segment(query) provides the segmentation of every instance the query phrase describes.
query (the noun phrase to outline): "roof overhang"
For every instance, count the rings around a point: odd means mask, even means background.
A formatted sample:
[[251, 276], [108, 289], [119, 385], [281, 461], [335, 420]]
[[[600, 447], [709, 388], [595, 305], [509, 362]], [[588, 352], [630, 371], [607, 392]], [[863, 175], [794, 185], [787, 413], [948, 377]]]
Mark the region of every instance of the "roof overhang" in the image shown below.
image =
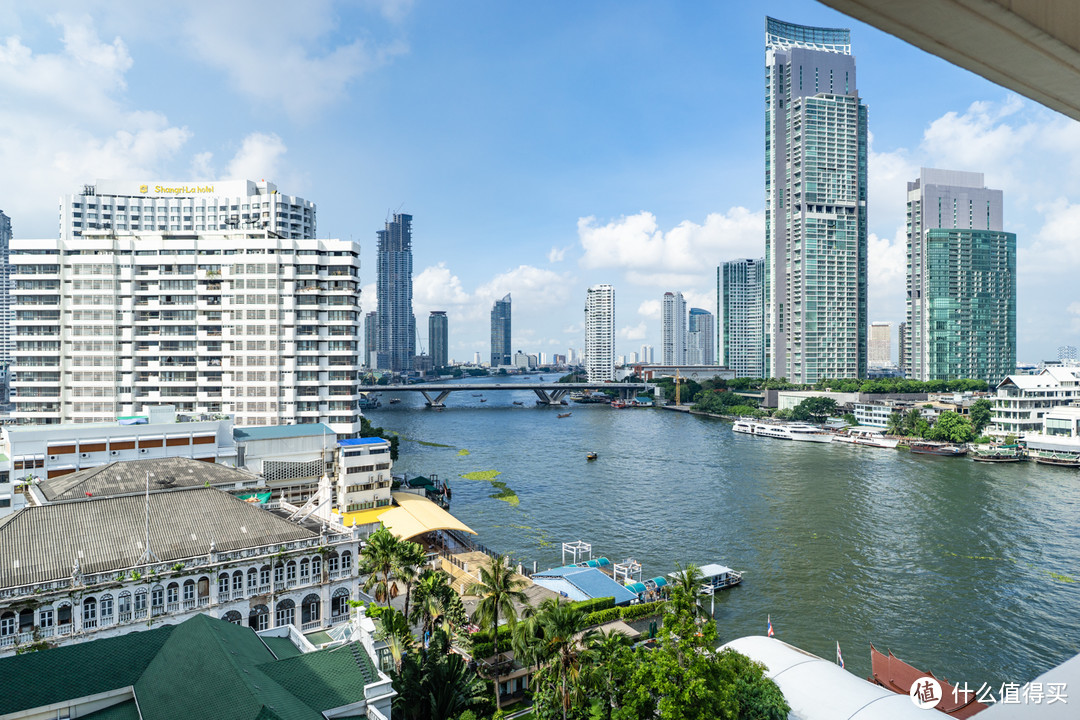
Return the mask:
[[379, 515], [379, 519], [388, 530], [400, 539], [410, 539], [428, 532], [439, 530], [456, 530], [476, 535], [477, 533], [438, 505], [424, 497], [410, 493], [398, 492], [391, 494], [398, 505]]
[[1017, 2], [1010, 0], [819, 0], [824, 4], [893, 35], [922, 49], [1075, 119], [1080, 119], [1080, 4], [1072, 0], [1040, 0], [1036, 2]]

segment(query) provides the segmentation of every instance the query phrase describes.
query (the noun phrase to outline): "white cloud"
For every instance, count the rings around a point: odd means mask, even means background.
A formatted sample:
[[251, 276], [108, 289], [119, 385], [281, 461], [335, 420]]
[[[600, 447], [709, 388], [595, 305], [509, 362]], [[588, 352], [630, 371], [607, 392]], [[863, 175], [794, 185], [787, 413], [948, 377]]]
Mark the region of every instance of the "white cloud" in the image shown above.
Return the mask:
[[281, 138], [275, 134], [255, 132], [245, 137], [240, 148], [227, 166], [226, 177], [240, 179], [271, 179], [277, 177], [280, 166], [280, 160], [287, 150]]
[[710, 213], [702, 225], [687, 220], [666, 231], [661, 230], [656, 217], [648, 211], [620, 218], [600, 226], [593, 216], [578, 219], [578, 236], [584, 251], [581, 263], [586, 268], [617, 268], [636, 272], [630, 281], [645, 284], [658, 284], [648, 280], [650, 275], [663, 274], [674, 280], [683, 277], [694, 276], [727, 259], [749, 254], [757, 257], [764, 240], [764, 213], [736, 207], [725, 213]]
[[644, 301], [639, 305], [638, 314], [651, 319], [661, 319], [662, 315], [662, 302], [658, 299]]
[[569, 248], [568, 247], [560, 248], [552, 247], [547, 256], [550, 263], [562, 262], [565, 258], [566, 253]]
[[467, 307], [474, 301], [462, 287], [460, 279], [449, 270], [443, 262], [427, 268], [413, 278], [414, 313], [418, 319], [426, 317], [431, 310], [443, 310], [460, 317], [462, 309]]
[[906, 260], [906, 234], [904, 228], [898, 228], [892, 239], [871, 233], [868, 238], [868, 268], [869, 312], [871, 321], [885, 321], [902, 322], [906, 316], [906, 279], [907, 275]]
[[618, 330], [617, 336], [622, 340], [633, 341], [644, 340], [647, 336], [648, 327], [644, 321], [635, 326], [626, 326]]
[[[390, 40], [380, 45], [361, 38], [337, 45], [330, 39], [340, 18], [329, 0], [309, 0], [300, 11], [294, 3], [276, 0], [254, 6], [248, 3], [191, 3], [183, 31], [195, 57], [225, 73], [236, 90], [270, 107], [281, 110], [297, 120], [309, 119], [342, 96], [351, 82], [409, 49], [402, 40]], [[405, 3], [383, 2], [380, 9], [405, 8]]]

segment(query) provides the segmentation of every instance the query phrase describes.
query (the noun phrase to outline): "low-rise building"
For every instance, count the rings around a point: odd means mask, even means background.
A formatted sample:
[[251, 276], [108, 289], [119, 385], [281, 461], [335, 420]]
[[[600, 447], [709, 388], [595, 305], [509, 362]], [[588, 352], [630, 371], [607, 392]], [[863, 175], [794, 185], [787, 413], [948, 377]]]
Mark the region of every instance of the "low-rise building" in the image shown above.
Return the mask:
[[1028, 433], [1039, 433], [1043, 426], [1043, 418], [1048, 410], [1067, 405], [1080, 398], [1080, 368], [1054, 367], [1045, 369], [1034, 375], [1010, 375], [998, 384], [993, 399], [993, 412], [992, 423], [988, 430], [992, 434], [1000, 436], [1012, 435], [1019, 437]]
[[390, 451], [391, 441], [378, 438], [369, 437], [342, 440], [337, 445], [337, 505], [340, 513], [356, 513], [361, 511], [385, 508], [391, 504], [392, 464]]
[[1022, 440], [1029, 450], [1039, 450], [1080, 457], [1080, 406], [1071, 405], [1054, 408], [1046, 411], [1043, 417], [1043, 427], [1037, 432], [1028, 432], [1023, 435]]
[[0, 656], [33, 646], [51, 646], [124, 634], [161, 624], [179, 623], [200, 612], [259, 630], [294, 625], [306, 633], [349, 622], [349, 600], [358, 598], [357, 562], [362, 532], [333, 522], [328, 513], [304, 513], [289, 503], [275, 502], [262, 508], [193, 478], [195, 486], [105, 497], [83, 497], [24, 508], [0, 524]]
[[677, 373], [680, 378], [697, 381], [709, 380], [716, 377], [726, 380], [735, 379], [735, 371], [728, 368], [714, 365], [661, 365], [639, 364], [633, 366], [633, 374], [639, 376], [644, 382], [664, 377], [675, 377]]
[[332, 472], [337, 435], [330, 427], [321, 423], [306, 423], [293, 425], [239, 427], [234, 430], [237, 466], [262, 476], [265, 480], [267, 489], [272, 491], [276, 498], [293, 503], [305, 503], [315, 490], [321, 477]]

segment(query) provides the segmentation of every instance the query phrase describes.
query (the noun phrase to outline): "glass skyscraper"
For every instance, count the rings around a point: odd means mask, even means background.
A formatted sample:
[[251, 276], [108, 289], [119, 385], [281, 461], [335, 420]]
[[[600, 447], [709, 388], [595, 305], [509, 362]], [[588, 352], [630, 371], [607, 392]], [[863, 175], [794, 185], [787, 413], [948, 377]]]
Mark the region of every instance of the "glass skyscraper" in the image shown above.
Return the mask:
[[985, 187], [983, 173], [921, 168], [919, 178], [907, 184], [907, 316], [905, 350], [907, 377], [918, 380], [966, 378], [983, 379], [995, 383], [1014, 371], [1016, 351], [1015, 336], [1015, 235], [1003, 232], [1003, 191]]
[[511, 346], [512, 337], [511, 332], [511, 295], [509, 293], [500, 300], [495, 301], [491, 313], [491, 367], [497, 367], [501, 365], [511, 365], [513, 361]]
[[666, 292], [663, 297], [662, 306], [662, 364], [669, 366], [680, 366], [686, 364], [687, 333], [687, 313], [685, 299], [681, 293]]
[[448, 319], [445, 311], [431, 311], [429, 318], [429, 349], [435, 370], [448, 366]]
[[714, 365], [715, 335], [715, 327], [713, 314], [701, 308], [690, 308], [689, 313], [687, 340], [687, 365]]
[[740, 259], [724, 263], [717, 271], [717, 313], [718, 357], [719, 364], [734, 371], [737, 377], [764, 378], [763, 310], [764, 259]]
[[850, 30], [807, 27], [766, 18], [766, 218], [764, 374], [798, 383], [813, 383], [820, 379], [864, 377], [866, 373], [867, 319], [867, 111], [857, 92], [854, 58], [850, 54]]
[[385, 223], [385, 229], [377, 232], [378, 243], [377, 260], [377, 333], [376, 340], [378, 369], [400, 372], [410, 372], [415, 351], [415, 320], [412, 307], [413, 294], [412, 279], [411, 227], [412, 215], [394, 214], [393, 221]]

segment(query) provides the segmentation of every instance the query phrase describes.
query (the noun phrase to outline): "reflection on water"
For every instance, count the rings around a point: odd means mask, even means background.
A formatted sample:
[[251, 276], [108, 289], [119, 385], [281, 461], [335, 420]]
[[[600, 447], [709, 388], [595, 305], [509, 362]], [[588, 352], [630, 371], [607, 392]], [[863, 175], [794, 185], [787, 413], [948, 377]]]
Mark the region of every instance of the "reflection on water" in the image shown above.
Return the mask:
[[[971, 685], [1023, 682], [1080, 651], [1080, 525], [1080, 471], [1027, 464], [997, 465], [838, 444], [797, 443], [732, 434], [728, 423], [661, 410], [613, 410], [605, 406], [576, 405], [570, 418], [557, 418], [555, 409], [534, 407], [532, 391], [486, 392], [484, 404], [467, 392], [451, 394], [446, 412], [426, 411], [417, 396], [402, 393], [402, 403], [366, 413], [375, 423], [404, 437], [395, 470], [438, 476], [453, 486], [452, 512], [477, 531], [485, 545], [546, 566], [559, 565], [561, 541], [591, 541], [594, 553], [619, 561], [631, 556], [642, 562], [646, 578], [672, 571], [676, 562], [720, 562], [746, 572], [743, 585], [717, 596], [716, 614], [722, 639], [764, 633], [769, 614], [778, 637], [831, 660], [838, 640], [851, 672], [867, 676], [869, 643], [949, 679]], [[500, 499], [490, 483], [464, 480], [459, 475], [493, 470], [518, 499], [517, 506]], [[589, 450], [600, 454], [597, 461], [586, 461]]]

